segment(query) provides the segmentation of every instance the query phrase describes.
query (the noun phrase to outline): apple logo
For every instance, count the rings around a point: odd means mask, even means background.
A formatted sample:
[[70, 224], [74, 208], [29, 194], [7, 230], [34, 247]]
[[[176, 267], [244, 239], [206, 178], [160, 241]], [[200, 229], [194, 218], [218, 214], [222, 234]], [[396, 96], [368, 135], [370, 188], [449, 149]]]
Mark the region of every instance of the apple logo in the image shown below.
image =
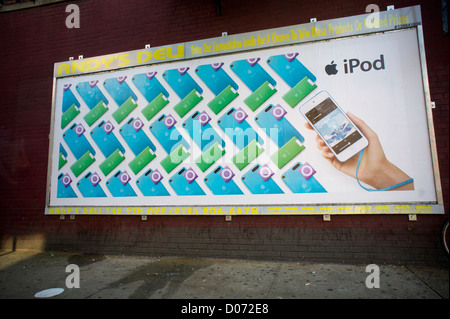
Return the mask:
[[326, 65], [325, 70], [325, 72], [329, 75], [334, 75], [338, 73], [337, 67], [336, 69], [337, 64], [333, 63], [335, 62], [333, 61], [328, 65]]

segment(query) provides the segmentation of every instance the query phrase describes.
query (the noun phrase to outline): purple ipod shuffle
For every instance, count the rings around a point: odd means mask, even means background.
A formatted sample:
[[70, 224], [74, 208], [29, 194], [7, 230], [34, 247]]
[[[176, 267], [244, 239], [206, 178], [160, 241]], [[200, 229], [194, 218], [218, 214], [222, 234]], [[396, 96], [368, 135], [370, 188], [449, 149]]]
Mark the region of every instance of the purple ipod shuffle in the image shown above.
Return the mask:
[[127, 172], [125, 171], [123, 171], [121, 175], [119, 177], [120, 180], [123, 185], [126, 185], [129, 181], [130, 179], [131, 181], [131, 178]]
[[225, 63], [221, 62], [217, 62], [219, 63], [215, 63], [211, 64], [211, 67], [216, 71], [220, 69], [223, 65]]
[[279, 105], [274, 106], [270, 111], [273, 116], [278, 120], [281, 120], [287, 112], [286, 113], [285, 109], [278, 104]]
[[169, 114], [169, 115], [166, 116], [163, 121], [167, 128], [169, 129], [173, 127], [177, 122], [173, 116]]
[[294, 53], [290, 53], [284, 54], [285, 58], [290, 62], [292, 62], [298, 55], [298, 53], [296, 52]]
[[256, 58], [251, 58], [246, 60], [250, 65], [251, 66], [253, 67], [255, 64], [259, 62], [260, 58], [258, 57]]
[[177, 71], [178, 71], [180, 75], [184, 75], [189, 69], [189, 67], [185, 67], [181, 68], [178, 68]]
[[163, 178], [162, 174], [156, 169], [154, 170], [150, 173], [150, 176], [149, 176], [152, 181], [155, 185], [159, 183]]
[[202, 111], [198, 116], [198, 120], [202, 126], [205, 126], [211, 119], [209, 115], [204, 111]]
[[67, 91], [71, 86], [71, 84], [64, 84], [63, 89], [65, 91]]
[[227, 182], [232, 179], [235, 175], [231, 169], [227, 166], [226, 167], [225, 165], [219, 173], [219, 174], [223, 179], [226, 183]]
[[185, 177], [189, 184], [193, 182], [198, 176], [192, 168], [188, 168], [183, 174], [184, 178]]
[[313, 176], [316, 172], [312, 166], [309, 163], [305, 162], [299, 169], [300, 174], [307, 180]]
[[122, 84], [125, 80], [127, 77], [128, 76], [121, 76], [116, 78], [119, 83]]
[[241, 108], [239, 108], [233, 112], [232, 115], [236, 120], [238, 123], [242, 123], [248, 116], [245, 111]]
[[266, 181], [271, 178], [272, 175], [274, 175], [273, 171], [270, 168], [267, 164], [265, 164], [259, 168], [258, 173], [264, 181]]
[[68, 187], [72, 181], [72, 180], [69, 174], [66, 173], [61, 179], [62, 182], [65, 187]]
[[114, 127], [112, 123], [109, 121], [105, 122], [102, 126], [102, 127], [106, 134], [108, 134], [113, 131]]
[[96, 186], [101, 180], [100, 176], [95, 172], [89, 177], [89, 179], [93, 186]]
[[75, 127], [75, 132], [77, 135], [78, 136], [84, 135], [82, 134], [86, 131], [83, 125], [81, 123], [79, 124]]
[[155, 71], [153, 72], [148, 72], [144, 74], [148, 77], [149, 81], [150, 80], [158, 73]]
[[92, 89], [98, 82], [98, 80], [94, 80], [92, 81], [88, 81], [88, 82]]
[[136, 118], [132, 123], [132, 126], [135, 130], [137, 133], [144, 125], [144, 124], [140, 118]]

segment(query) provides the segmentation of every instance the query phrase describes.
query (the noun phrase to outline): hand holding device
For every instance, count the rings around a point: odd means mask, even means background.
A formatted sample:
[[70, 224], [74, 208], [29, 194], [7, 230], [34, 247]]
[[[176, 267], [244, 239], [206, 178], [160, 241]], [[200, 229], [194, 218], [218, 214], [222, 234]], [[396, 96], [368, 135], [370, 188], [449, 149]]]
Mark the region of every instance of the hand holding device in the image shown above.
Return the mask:
[[[360, 162], [358, 173], [358, 179], [363, 182], [377, 189], [389, 188], [401, 182], [411, 180], [411, 182], [395, 188], [397, 190], [414, 190], [414, 184], [408, 175], [393, 164], [387, 159], [377, 135], [365, 122], [351, 113], [347, 113], [348, 116], [368, 139], [369, 144], [365, 150], [363, 157], [355, 155], [345, 162], [338, 161], [335, 156], [320, 137], [316, 136], [317, 148], [322, 151], [322, 156], [326, 159], [337, 169], [350, 176], [356, 178], [357, 172], [358, 162]], [[313, 129], [309, 123], [305, 123], [306, 128]]]
[[367, 139], [354, 123], [353, 124], [344, 112], [326, 91], [321, 91], [316, 95], [300, 107], [300, 111], [310, 125], [322, 139], [338, 161], [344, 162], [351, 158], [365, 148], [369, 143]]

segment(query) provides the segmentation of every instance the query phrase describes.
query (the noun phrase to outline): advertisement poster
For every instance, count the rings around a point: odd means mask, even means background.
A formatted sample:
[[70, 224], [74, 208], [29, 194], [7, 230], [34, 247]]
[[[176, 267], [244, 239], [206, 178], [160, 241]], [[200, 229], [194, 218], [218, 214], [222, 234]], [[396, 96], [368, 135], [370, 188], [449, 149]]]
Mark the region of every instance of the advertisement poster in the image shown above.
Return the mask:
[[[376, 34], [341, 38], [330, 41], [310, 42], [186, 60], [179, 60], [106, 72], [56, 78], [54, 121], [49, 193], [49, 207], [132, 207], [184, 206], [347, 205], [397, 203], [431, 203], [437, 201], [417, 31], [413, 28]], [[358, 130], [369, 142], [362, 155], [359, 150], [348, 160], [334, 164], [323, 155], [324, 145], [320, 143], [301, 111], [310, 101], [324, 94], [330, 98], [316, 110], [318, 129], [334, 149], [345, 149], [353, 143]]]

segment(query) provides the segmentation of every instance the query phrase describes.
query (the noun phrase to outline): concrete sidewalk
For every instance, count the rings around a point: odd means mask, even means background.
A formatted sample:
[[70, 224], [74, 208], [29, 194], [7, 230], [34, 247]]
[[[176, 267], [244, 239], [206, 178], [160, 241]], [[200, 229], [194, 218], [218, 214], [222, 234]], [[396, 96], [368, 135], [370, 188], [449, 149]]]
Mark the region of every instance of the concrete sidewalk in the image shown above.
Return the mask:
[[[126, 299], [130, 298], [147, 299], [297, 299], [305, 298], [312, 299], [334, 298], [339, 299], [449, 299], [449, 270], [447, 264], [439, 268], [421, 267], [407, 267], [379, 265], [379, 288], [367, 289], [366, 282], [367, 277], [376, 275], [376, 272], [366, 272], [366, 265], [359, 265], [283, 262], [252, 261], [217, 259], [199, 259], [170, 257], [90, 256], [59, 253], [16, 252], [0, 252], [0, 299], [34, 299], [36, 293], [49, 288], [64, 288], [63, 292], [51, 299]], [[70, 263], [79, 266], [79, 288], [67, 288], [66, 279], [71, 283], [76, 282], [73, 278], [74, 272], [65, 270]]]

